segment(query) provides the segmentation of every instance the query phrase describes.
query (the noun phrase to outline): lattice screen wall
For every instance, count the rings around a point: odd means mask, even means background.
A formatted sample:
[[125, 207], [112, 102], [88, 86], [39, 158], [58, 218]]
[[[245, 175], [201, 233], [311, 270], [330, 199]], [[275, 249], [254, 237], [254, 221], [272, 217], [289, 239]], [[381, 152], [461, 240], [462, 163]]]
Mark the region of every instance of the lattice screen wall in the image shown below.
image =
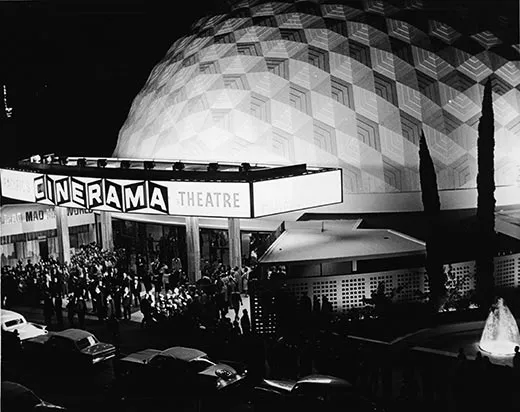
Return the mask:
[[[262, 303], [262, 299], [257, 295], [251, 295], [250, 304], [252, 326], [252, 330], [261, 335], [272, 335], [276, 333], [277, 321], [276, 313], [270, 310]], [[273, 296], [271, 303], [274, 303], [274, 298]], [[271, 307], [274, 305], [270, 305]]]
[[[373, 291], [377, 289], [379, 282], [384, 282], [386, 293], [401, 287], [400, 292], [396, 294], [395, 299], [399, 301], [411, 301], [417, 298], [416, 291], [428, 293], [429, 289], [428, 280], [424, 268], [398, 270], [375, 273], [333, 276], [311, 277], [286, 280], [288, 290], [298, 298], [307, 294], [312, 300], [315, 295], [319, 298], [326, 295], [335, 312], [345, 312], [353, 308], [364, 306], [363, 298], [370, 298]], [[520, 254], [495, 257], [495, 284], [500, 287], [520, 287]], [[272, 335], [276, 333], [277, 323], [276, 315], [271, 309], [267, 308], [258, 296], [251, 296], [251, 310], [253, 330], [262, 335]], [[460, 283], [462, 293], [468, 293], [474, 288], [475, 262], [470, 261], [445, 265], [445, 272], [448, 273], [451, 265], [450, 281], [453, 286]], [[269, 306], [274, 307], [274, 299]]]
[[496, 286], [503, 287], [520, 287], [520, 253], [515, 255], [497, 257], [494, 259], [495, 267], [495, 282]]
[[391, 271], [368, 274], [331, 276], [294, 279], [287, 280], [287, 288], [298, 297], [306, 292], [311, 299], [315, 296], [320, 298], [325, 295], [332, 304], [334, 311], [343, 312], [356, 307], [364, 307], [363, 298], [370, 298], [373, 291], [377, 289], [379, 282], [383, 281], [387, 292], [399, 287], [403, 287], [402, 291], [395, 297], [399, 300], [413, 300], [416, 296], [414, 292], [421, 289], [424, 282], [424, 268], [419, 268], [415, 269]]
[[[426, 293], [430, 290], [424, 267], [415, 269], [399, 270], [365, 274], [287, 279], [287, 287], [298, 298], [303, 294], [308, 294], [311, 299], [315, 296], [319, 297], [326, 296], [333, 305], [333, 309], [338, 312], [344, 312], [350, 309], [364, 306], [363, 298], [370, 298], [373, 291], [377, 289], [379, 282], [384, 282], [387, 293], [395, 289], [401, 289], [394, 298], [399, 301], [409, 301], [417, 299], [417, 291]], [[515, 287], [520, 286], [520, 254], [495, 257], [495, 282], [498, 287]], [[453, 286], [459, 284], [463, 293], [469, 293], [475, 286], [475, 261], [470, 261], [445, 265], [445, 272], [448, 273], [451, 265], [451, 276], [449, 280]]]

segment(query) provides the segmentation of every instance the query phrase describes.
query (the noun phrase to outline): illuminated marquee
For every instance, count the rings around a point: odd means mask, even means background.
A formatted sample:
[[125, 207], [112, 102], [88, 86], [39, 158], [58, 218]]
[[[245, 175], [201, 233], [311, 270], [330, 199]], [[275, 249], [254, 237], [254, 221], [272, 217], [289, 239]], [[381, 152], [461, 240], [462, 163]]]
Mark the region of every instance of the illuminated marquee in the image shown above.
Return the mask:
[[340, 170], [249, 182], [181, 181], [165, 181], [131, 180], [91, 177], [66, 176], [4, 169], [0, 169], [2, 196], [28, 202], [82, 209], [125, 213], [156, 214], [182, 216], [252, 218], [341, 202], [342, 198], [341, 174]]

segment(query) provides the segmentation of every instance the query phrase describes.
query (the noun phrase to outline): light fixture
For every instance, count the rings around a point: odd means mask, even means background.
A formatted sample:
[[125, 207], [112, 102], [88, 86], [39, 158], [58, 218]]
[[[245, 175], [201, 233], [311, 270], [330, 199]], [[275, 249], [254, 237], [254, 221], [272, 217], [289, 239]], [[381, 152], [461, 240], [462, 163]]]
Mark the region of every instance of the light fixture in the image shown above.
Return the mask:
[[34, 155], [30, 157], [30, 162], [35, 163], [41, 163], [42, 159], [43, 158], [39, 155]]
[[86, 167], [86, 159], [84, 158], [80, 158], [78, 159], [77, 160], [77, 166], [81, 168]]
[[41, 156], [42, 160], [43, 163], [47, 164], [51, 164], [53, 160], [53, 155], [51, 154], [46, 154]]
[[239, 170], [240, 172], [244, 172], [246, 173], [250, 171], [251, 170], [251, 166], [250, 163], [244, 162], [245, 163], [241, 163], [240, 167], [239, 165]]
[[60, 165], [66, 166], [68, 162], [68, 157], [66, 156], [60, 155], [57, 155], [53, 156], [53, 163], [57, 163]]
[[144, 169], [146, 170], [150, 170], [154, 168], [155, 166], [155, 165], [154, 161], [145, 161], [144, 164]]
[[180, 171], [184, 170], [185, 166], [183, 162], [177, 161], [179, 162], [175, 162], [172, 167], [174, 171]]
[[122, 160], [124, 161], [121, 161], [120, 166], [122, 169], [129, 169], [130, 167], [130, 161], [126, 160]]
[[97, 162], [97, 166], [101, 168], [102, 168], [106, 167], [107, 163], [107, 159], [98, 159]]
[[209, 163], [207, 169], [208, 172], [217, 172], [219, 167], [219, 164], [217, 163]]

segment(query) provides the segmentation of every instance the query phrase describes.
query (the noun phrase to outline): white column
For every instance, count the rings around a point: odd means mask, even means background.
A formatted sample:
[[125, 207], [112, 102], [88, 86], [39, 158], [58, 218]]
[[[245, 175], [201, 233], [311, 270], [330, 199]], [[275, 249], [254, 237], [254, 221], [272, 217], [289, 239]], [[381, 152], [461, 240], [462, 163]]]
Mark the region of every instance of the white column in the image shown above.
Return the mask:
[[112, 221], [111, 212], [100, 212], [101, 236], [101, 246], [103, 249], [112, 251], [114, 249], [113, 234], [112, 225]]
[[229, 250], [229, 264], [231, 268], [238, 266], [240, 269], [242, 265], [241, 252], [241, 245], [240, 220], [236, 218], [228, 218], [228, 228]]
[[89, 243], [98, 242], [96, 232], [96, 228], [95, 223], [88, 225], [88, 233]]
[[54, 210], [55, 210], [56, 225], [57, 230], [58, 248], [58, 259], [61, 263], [70, 262], [70, 243], [68, 223], [68, 217], [67, 208], [58, 206], [56, 206]]
[[190, 282], [195, 282], [201, 278], [200, 259], [201, 259], [200, 248], [200, 240], [199, 221], [198, 217], [185, 217], [186, 227], [187, 258], [187, 275]]

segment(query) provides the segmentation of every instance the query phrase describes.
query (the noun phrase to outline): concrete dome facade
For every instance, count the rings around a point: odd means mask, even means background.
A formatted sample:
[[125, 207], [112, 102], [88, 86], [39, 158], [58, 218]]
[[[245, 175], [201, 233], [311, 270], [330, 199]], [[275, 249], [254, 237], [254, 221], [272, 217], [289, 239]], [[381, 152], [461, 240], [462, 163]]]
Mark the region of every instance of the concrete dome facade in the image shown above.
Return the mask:
[[153, 70], [144, 87], [134, 101], [127, 119], [120, 132], [114, 156], [125, 157], [286, 164], [302, 163], [342, 167], [345, 193], [359, 194], [420, 192], [418, 145], [420, 134], [424, 131], [436, 167], [439, 190], [475, 189], [477, 170], [477, 131], [485, 80], [492, 78], [496, 129], [495, 169], [497, 186], [516, 185], [520, 152], [520, 58], [518, 45], [509, 44], [494, 32], [464, 33], [440, 21], [428, 19], [417, 0], [402, 2], [401, 8], [377, 0], [365, 1], [363, 7], [354, 7], [352, 2], [338, 0], [336, 5], [323, 2], [286, 2], [242, 1], [234, 4], [230, 13], [202, 19], [193, 26], [190, 34], [176, 41]]

